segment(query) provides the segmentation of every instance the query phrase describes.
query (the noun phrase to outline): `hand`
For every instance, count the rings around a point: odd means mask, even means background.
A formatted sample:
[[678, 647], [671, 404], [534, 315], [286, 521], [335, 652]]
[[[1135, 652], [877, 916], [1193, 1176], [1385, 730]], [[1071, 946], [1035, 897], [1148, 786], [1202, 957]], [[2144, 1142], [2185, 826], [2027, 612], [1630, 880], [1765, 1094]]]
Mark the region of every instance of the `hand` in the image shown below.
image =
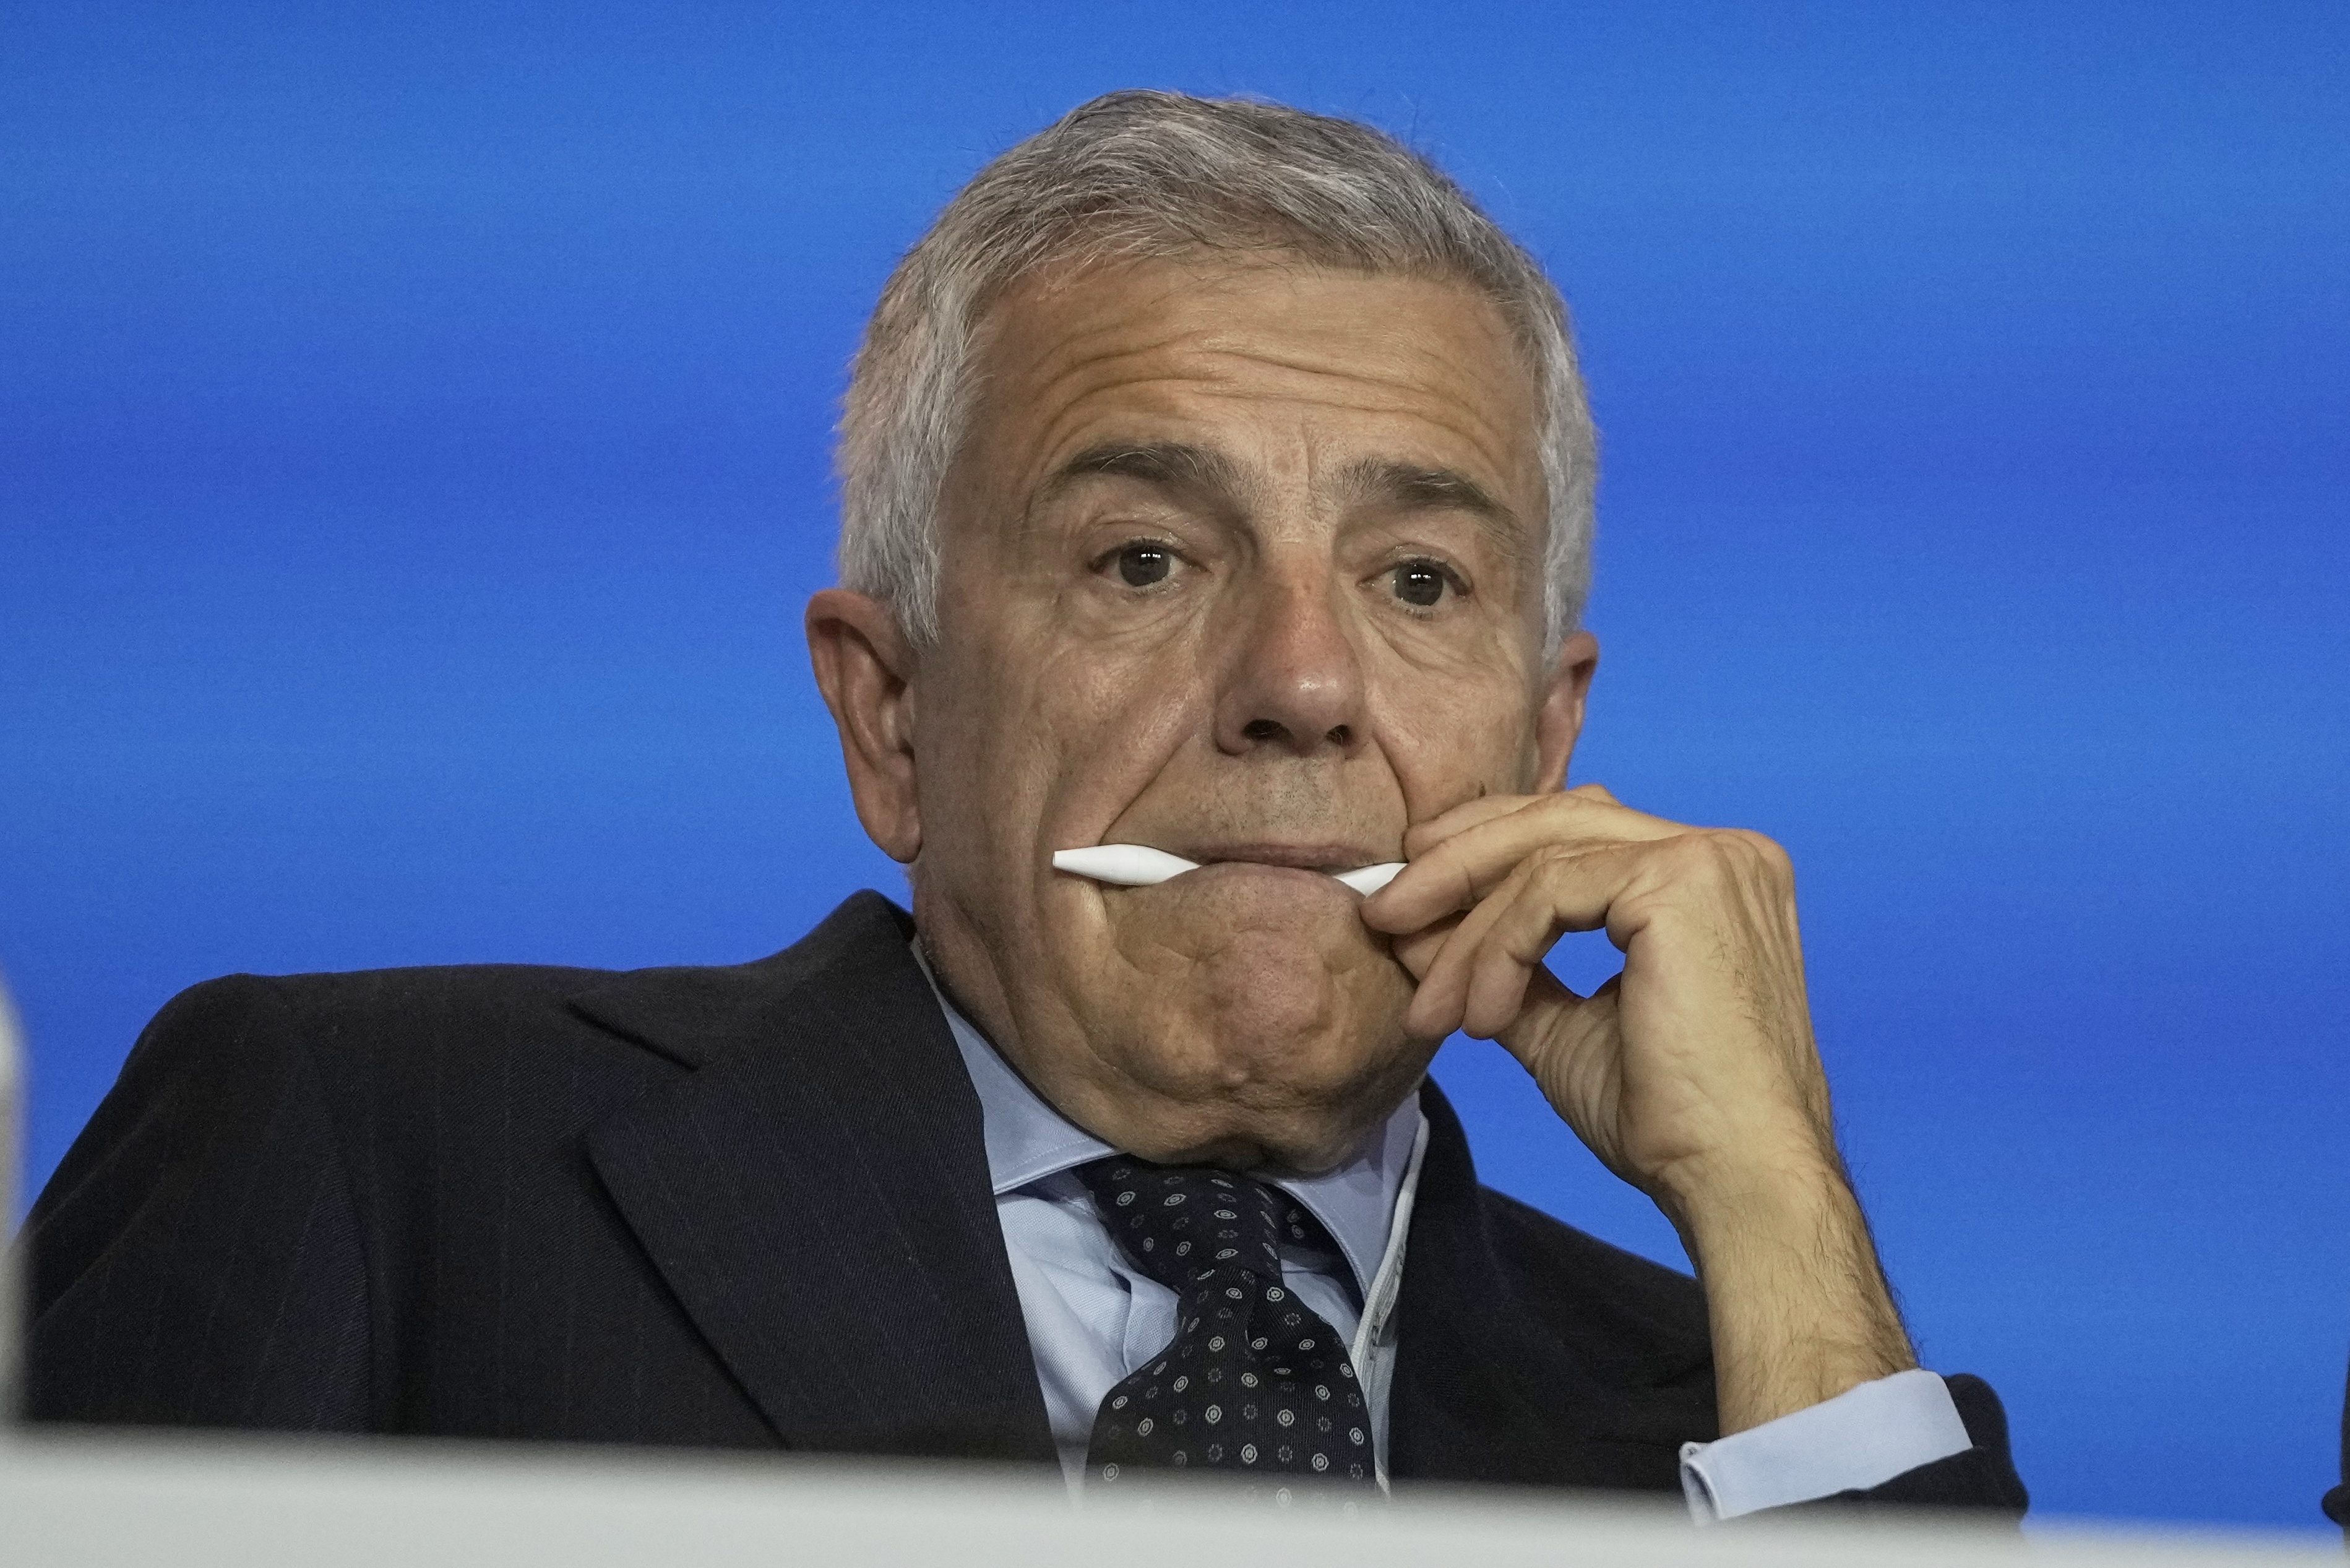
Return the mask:
[[[1777, 845], [1753, 833], [1694, 829], [1627, 809], [1596, 784], [1559, 794], [1479, 799], [1417, 826], [1405, 839], [1409, 867], [1363, 909], [1367, 924], [1396, 938], [1395, 952], [1421, 983], [1404, 1022], [1413, 1036], [1440, 1039], [1456, 1030], [1499, 1041], [1530, 1070], [1551, 1104], [1609, 1168], [1671, 1210], [1712, 1176], [1731, 1179], [1741, 1164], [1835, 1160], [1827, 1092], [1808, 1019], [1790, 863]], [[1586, 999], [1572, 993], [1543, 964], [1563, 932], [1603, 929], [1627, 957], [1622, 974]]]
[[[1914, 1364], [1835, 1150], [1829, 1096], [1809, 1022], [1790, 861], [1776, 844], [1754, 833], [1691, 828], [1626, 808], [1596, 784], [1551, 795], [1482, 798], [1415, 827], [1406, 837], [1407, 867], [1362, 910], [1420, 983], [1404, 1023], [1413, 1035], [1439, 1039], [1456, 1029], [1497, 1040], [1527, 1067], [1552, 1105], [1609, 1168], [1650, 1195], [1678, 1227], [1709, 1291], [1725, 1431], [1752, 1425]], [[1544, 957], [1564, 931], [1603, 929], [1625, 955], [1624, 971], [1588, 997], [1576, 996], [1544, 968]]]

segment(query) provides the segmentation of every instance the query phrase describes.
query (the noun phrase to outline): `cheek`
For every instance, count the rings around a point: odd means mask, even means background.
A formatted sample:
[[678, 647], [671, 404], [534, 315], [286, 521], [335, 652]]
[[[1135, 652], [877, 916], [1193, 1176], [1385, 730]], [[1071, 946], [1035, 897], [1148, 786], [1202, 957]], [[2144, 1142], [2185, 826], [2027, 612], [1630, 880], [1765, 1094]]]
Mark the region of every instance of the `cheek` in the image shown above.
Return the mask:
[[1195, 637], [1170, 627], [1167, 635], [1072, 641], [1055, 649], [1042, 661], [1033, 700], [1033, 727], [1062, 758], [1065, 774], [1127, 783], [1130, 792], [1157, 772], [1195, 733], [1203, 732], [1212, 705]]
[[927, 657], [917, 703], [917, 772], [922, 823], [924, 871], [936, 881], [943, 875], [957, 884], [973, 877], [991, 883], [1000, 878], [1013, 828], [1035, 817], [1035, 804], [1050, 786], [1055, 763], [1049, 732], [1044, 723], [1042, 688], [1034, 667], [1010, 662], [981, 638], [954, 635], [952, 628]]
[[1198, 663], [1187, 648], [1068, 644], [1039, 650], [1035, 640], [1004, 634], [988, 640], [972, 639], [958, 652], [951, 676], [928, 693], [936, 744], [925, 748], [926, 829], [963, 840], [978, 839], [1022, 855], [1094, 842], [1205, 725], [1207, 710]]
[[1409, 820], [1419, 823], [1486, 794], [1518, 794], [1527, 787], [1537, 760], [1534, 703], [1510, 673], [1492, 677], [1434, 680], [1423, 675], [1392, 683], [1383, 691], [1376, 719], [1376, 734], [1402, 790]]

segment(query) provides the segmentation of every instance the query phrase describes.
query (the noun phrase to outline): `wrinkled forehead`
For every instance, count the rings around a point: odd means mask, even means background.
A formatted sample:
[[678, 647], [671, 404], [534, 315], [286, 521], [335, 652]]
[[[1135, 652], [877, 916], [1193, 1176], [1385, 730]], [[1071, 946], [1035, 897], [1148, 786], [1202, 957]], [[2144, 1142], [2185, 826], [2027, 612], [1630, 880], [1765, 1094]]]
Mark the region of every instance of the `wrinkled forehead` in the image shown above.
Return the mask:
[[1539, 379], [1499, 306], [1474, 285], [1449, 276], [1333, 268], [1285, 252], [1199, 254], [1044, 268], [998, 295], [976, 325], [964, 438], [955, 465], [962, 485], [984, 487], [993, 513], [1039, 493], [1087, 450], [1124, 442], [1188, 447], [1235, 470], [1243, 455], [1220, 447], [1245, 427], [1299, 423], [1353, 443], [1334, 470], [1348, 480], [1381, 464], [1480, 493], [1537, 535], [1544, 512]]

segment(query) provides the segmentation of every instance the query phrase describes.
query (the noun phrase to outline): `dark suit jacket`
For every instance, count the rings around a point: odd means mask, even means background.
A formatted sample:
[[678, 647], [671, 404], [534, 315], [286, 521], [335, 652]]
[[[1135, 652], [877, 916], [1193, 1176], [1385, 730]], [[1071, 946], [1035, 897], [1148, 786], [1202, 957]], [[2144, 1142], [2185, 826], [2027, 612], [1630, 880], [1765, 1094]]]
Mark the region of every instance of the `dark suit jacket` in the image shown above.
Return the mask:
[[2324, 1493], [2321, 1502], [2322, 1510], [2327, 1518], [2345, 1529], [2345, 1546], [2350, 1548], [2350, 1388], [2346, 1388], [2341, 1430], [2341, 1455], [2340, 1472], [2343, 1481]]
[[[742, 966], [614, 972], [492, 966], [213, 981], [181, 995], [157, 1017], [37, 1204], [31, 1221], [30, 1414], [46, 1420], [406, 1433], [1053, 1460], [1055, 1452], [990, 1189], [977, 1100], [893, 905], [864, 893], [783, 954]], [[1409, 1243], [1389, 1421], [1395, 1477], [1659, 1490], [1676, 1488], [1679, 1445], [1716, 1434], [1705, 1307], [1696, 1284], [1478, 1186], [1461, 1127], [1433, 1085], [1423, 1091], [1431, 1133]], [[1973, 1378], [1952, 1383], [1976, 1447], [1864, 1494], [1887, 1501], [2022, 1509], [1997, 1399]]]

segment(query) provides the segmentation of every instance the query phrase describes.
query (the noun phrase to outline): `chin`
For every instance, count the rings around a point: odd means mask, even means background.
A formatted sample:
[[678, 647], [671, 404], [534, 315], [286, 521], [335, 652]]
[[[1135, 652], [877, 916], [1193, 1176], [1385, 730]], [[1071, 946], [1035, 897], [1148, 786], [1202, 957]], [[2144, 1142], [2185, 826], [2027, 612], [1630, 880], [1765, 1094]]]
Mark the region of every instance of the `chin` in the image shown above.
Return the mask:
[[1272, 1165], [1307, 1172], [1325, 1168], [1348, 1158], [1423, 1074], [1435, 1044], [1408, 1040], [1399, 1024], [1412, 987], [1400, 967], [1367, 940], [1355, 961], [1335, 964], [1326, 947], [1237, 931], [1219, 948], [1215, 961], [1192, 969], [1181, 992], [1159, 996], [1143, 1031], [1128, 1036], [1141, 1072], [1178, 1111], [1163, 1126], [1168, 1157], [1245, 1167]]
[[1051, 931], [1032, 962], [1010, 966], [992, 1034], [1034, 1086], [1073, 1120], [1116, 1146], [1154, 1161], [1319, 1171], [1349, 1158], [1417, 1084], [1438, 1044], [1409, 1039], [1399, 1027], [1414, 985], [1384, 940], [1361, 924], [1358, 897], [1314, 873], [1217, 874], [1109, 895], [1107, 922], [1076, 920]]
[[1259, 1076], [1222, 1092], [1173, 1099], [1155, 1124], [1128, 1140], [1137, 1154], [1164, 1163], [1222, 1165], [1243, 1170], [1267, 1168], [1306, 1174], [1320, 1173], [1354, 1157], [1421, 1078], [1433, 1047], [1398, 1041], [1396, 1048], [1354, 1064], [1352, 1072], [1336, 1083], [1305, 1083]]

